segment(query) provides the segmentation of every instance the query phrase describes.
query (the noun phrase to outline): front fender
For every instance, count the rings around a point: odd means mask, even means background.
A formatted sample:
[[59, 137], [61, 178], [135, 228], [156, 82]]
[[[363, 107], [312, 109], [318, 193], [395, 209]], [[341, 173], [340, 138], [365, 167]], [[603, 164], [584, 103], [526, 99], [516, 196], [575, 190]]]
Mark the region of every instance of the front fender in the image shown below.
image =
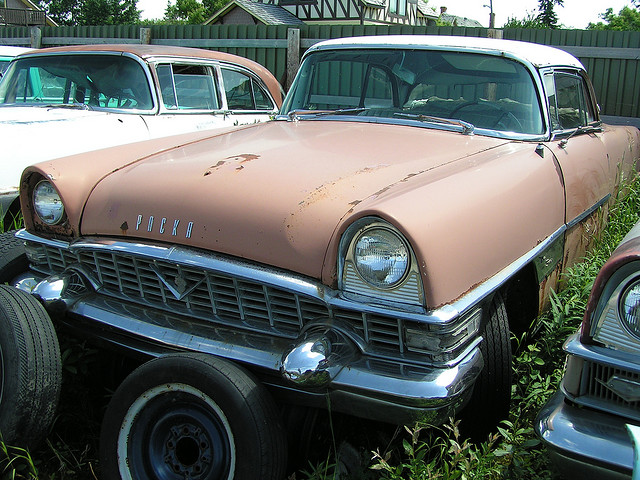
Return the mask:
[[[461, 161], [422, 173], [388, 188], [385, 192], [361, 202], [333, 240], [337, 242], [344, 228], [357, 218], [369, 215], [378, 216], [392, 223], [404, 234], [413, 247], [420, 268], [428, 309], [452, 303], [532, 250], [564, 225], [565, 203], [562, 179], [552, 155], [536, 150], [537, 144], [513, 142], [471, 156]], [[336, 265], [336, 244], [329, 249], [325, 273], [330, 274], [330, 264]]]

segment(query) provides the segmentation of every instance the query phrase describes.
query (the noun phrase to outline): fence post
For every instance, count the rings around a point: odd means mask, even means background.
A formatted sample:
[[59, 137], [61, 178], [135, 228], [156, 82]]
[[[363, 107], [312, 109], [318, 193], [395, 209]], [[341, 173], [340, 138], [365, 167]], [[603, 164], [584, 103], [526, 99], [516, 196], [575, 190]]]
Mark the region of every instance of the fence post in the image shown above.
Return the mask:
[[39, 26], [32, 26], [30, 29], [30, 44], [31, 48], [33, 48], [38, 49], [42, 47], [42, 32]]
[[151, 43], [151, 29], [149, 28], [140, 28], [140, 35], [139, 33], [140, 39], [140, 43], [143, 44], [147, 44], [147, 45]]
[[298, 69], [300, 60], [300, 29], [292, 28], [287, 29], [287, 66], [286, 75], [285, 90], [289, 89]]

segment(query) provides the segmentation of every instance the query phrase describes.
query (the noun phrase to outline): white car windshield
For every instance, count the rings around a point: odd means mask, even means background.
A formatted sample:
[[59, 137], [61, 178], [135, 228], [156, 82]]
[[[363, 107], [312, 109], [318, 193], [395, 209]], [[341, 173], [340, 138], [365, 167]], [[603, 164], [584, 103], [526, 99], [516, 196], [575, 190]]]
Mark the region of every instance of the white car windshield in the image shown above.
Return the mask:
[[118, 55], [68, 54], [66, 55], [36, 56], [14, 60], [6, 71], [0, 84], [0, 104], [56, 105], [83, 105], [89, 108], [112, 109], [150, 110], [154, 107], [148, 80], [142, 65], [130, 58]]
[[539, 96], [529, 71], [521, 64], [508, 58], [472, 53], [395, 48], [391, 49], [344, 49], [315, 52], [307, 57], [301, 66], [296, 80], [285, 100], [281, 113], [288, 114], [292, 111], [300, 116], [309, 111], [308, 118], [325, 118], [332, 113], [361, 117], [377, 117], [377, 122], [386, 119], [425, 122], [443, 120], [460, 122], [466, 131], [471, 128], [500, 132], [512, 132], [528, 135], [541, 135], [544, 131]]

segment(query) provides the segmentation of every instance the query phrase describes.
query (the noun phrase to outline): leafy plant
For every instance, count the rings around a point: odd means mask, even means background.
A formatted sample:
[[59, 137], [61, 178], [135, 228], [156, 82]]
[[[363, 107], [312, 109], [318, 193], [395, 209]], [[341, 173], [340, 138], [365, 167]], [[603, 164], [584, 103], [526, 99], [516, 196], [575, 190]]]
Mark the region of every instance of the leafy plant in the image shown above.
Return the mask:
[[2, 474], [1, 478], [4, 480], [23, 479], [38, 479], [38, 471], [34, 462], [28, 450], [21, 448], [7, 445], [4, 441], [0, 440], [0, 466]]

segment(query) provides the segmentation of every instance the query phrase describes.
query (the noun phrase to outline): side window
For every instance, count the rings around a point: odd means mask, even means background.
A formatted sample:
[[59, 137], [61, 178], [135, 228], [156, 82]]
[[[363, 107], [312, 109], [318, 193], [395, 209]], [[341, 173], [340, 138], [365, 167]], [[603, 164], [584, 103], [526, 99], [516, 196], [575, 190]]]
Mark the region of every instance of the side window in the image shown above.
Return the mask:
[[160, 86], [163, 103], [166, 109], [183, 110], [214, 110], [220, 108], [216, 87], [211, 68], [205, 65], [175, 64], [163, 64], [157, 66], [156, 70]]
[[228, 106], [229, 110], [272, 110], [275, 108], [266, 92], [262, 89], [260, 85], [249, 76], [239, 71], [223, 68], [221, 69]]
[[588, 97], [587, 88], [582, 77], [574, 74], [562, 72], [557, 72], [551, 77], [550, 75], [545, 77], [545, 84], [549, 102], [553, 130], [564, 129], [574, 129], [578, 127], [587, 125], [595, 120], [595, 116]]

